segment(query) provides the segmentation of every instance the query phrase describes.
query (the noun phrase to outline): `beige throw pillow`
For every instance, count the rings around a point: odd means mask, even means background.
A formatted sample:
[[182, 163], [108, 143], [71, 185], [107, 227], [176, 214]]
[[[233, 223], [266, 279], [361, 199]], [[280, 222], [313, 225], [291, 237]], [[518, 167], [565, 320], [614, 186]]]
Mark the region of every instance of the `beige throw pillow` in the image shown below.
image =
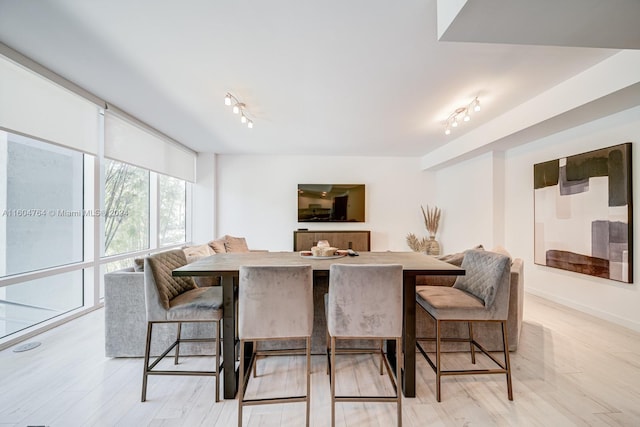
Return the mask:
[[189, 263], [201, 258], [214, 254], [214, 252], [207, 243], [202, 245], [188, 246], [182, 249]]
[[245, 253], [249, 251], [245, 238], [238, 237], [234, 237], [229, 235], [224, 236], [226, 252]]
[[208, 244], [212, 250], [216, 253], [227, 253], [226, 249], [224, 239], [219, 239], [208, 242]]

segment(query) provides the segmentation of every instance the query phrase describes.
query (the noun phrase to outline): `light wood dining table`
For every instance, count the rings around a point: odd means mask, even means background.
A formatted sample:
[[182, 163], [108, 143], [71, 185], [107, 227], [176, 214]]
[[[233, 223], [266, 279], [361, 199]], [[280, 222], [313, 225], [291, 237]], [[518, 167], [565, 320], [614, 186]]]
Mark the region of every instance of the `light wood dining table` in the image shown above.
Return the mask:
[[[221, 284], [223, 291], [223, 357], [224, 399], [235, 399], [238, 386], [238, 373], [235, 366], [237, 352], [236, 327], [236, 303], [239, 272], [241, 266], [252, 265], [312, 265], [315, 283], [317, 278], [327, 278], [332, 263], [348, 264], [399, 264], [403, 266], [403, 337], [402, 384], [404, 397], [415, 397], [416, 341], [416, 298], [415, 293], [416, 275], [462, 275], [466, 272], [460, 268], [424, 254], [413, 252], [360, 252], [358, 256], [345, 256], [337, 258], [326, 258], [318, 259], [314, 257], [302, 256], [300, 252], [269, 252], [223, 253], [203, 258], [174, 270], [172, 274], [176, 276], [212, 276], [221, 277]], [[394, 343], [387, 343], [387, 351], [392, 364], [397, 363]], [[228, 345], [229, 337], [233, 337], [234, 345]], [[251, 349], [246, 354], [251, 355]]]

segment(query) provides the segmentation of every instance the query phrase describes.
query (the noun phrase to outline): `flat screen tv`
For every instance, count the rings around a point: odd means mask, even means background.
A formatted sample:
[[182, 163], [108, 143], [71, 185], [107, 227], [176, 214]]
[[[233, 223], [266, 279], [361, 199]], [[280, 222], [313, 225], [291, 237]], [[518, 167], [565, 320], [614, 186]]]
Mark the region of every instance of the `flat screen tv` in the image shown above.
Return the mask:
[[365, 222], [365, 184], [298, 184], [298, 222]]

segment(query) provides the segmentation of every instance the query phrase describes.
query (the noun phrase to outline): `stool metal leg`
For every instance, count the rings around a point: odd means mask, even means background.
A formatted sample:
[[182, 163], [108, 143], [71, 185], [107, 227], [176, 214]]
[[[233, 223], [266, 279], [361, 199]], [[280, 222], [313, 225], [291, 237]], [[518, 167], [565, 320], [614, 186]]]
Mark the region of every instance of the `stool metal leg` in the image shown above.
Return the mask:
[[476, 363], [475, 352], [475, 346], [473, 343], [474, 338], [473, 329], [473, 324], [470, 320], [468, 323], [469, 337], [470, 343], [471, 360], [474, 365]]
[[402, 356], [402, 341], [399, 337], [396, 341], [396, 353], [397, 357], [396, 362], [396, 383], [397, 405], [397, 423], [398, 427], [402, 427], [402, 408], [401, 404], [402, 390], [402, 367], [401, 361], [405, 359]]
[[512, 382], [511, 373], [510, 358], [509, 354], [508, 341], [507, 328], [506, 321], [501, 321], [502, 328], [502, 332], [503, 338], [505, 366], [507, 380], [508, 398], [509, 400], [513, 400]]
[[306, 340], [306, 426], [309, 427], [310, 423], [310, 393], [311, 389], [310, 385], [311, 381], [310, 382], [311, 368], [311, 337], [307, 337]]
[[438, 402], [442, 401], [441, 400], [441, 324], [440, 320], [436, 320], [436, 397]]
[[242, 427], [242, 421], [243, 407], [242, 403], [244, 398], [245, 387], [244, 372], [244, 355], [245, 351], [244, 340], [240, 340], [240, 357], [239, 374], [239, 378], [238, 401], [238, 427]]
[[215, 396], [215, 401], [219, 403], [220, 370], [221, 372], [220, 365], [220, 350], [221, 352], [220, 337], [221, 333], [220, 320], [216, 322], [216, 335], [215, 346], [216, 356], [215, 360], [216, 366], [215, 385], [216, 389]]
[[143, 370], [143, 378], [142, 391], [141, 402], [145, 402], [146, 400], [147, 383], [148, 377], [150, 348], [151, 344], [152, 330], [152, 322], [148, 322], [147, 327], [147, 331], [145, 349], [144, 363]]
[[331, 337], [331, 342], [330, 346], [331, 350], [330, 357], [330, 381], [331, 403], [331, 427], [335, 427], [335, 391], [335, 380], [336, 370], [335, 357], [336, 341], [335, 337]]
[[177, 344], [176, 346], [174, 363], [176, 366], [179, 362], [179, 353], [180, 345], [181, 333], [181, 329], [182, 323], [178, 321], [177, 328], [177, 333], [176, 340]]

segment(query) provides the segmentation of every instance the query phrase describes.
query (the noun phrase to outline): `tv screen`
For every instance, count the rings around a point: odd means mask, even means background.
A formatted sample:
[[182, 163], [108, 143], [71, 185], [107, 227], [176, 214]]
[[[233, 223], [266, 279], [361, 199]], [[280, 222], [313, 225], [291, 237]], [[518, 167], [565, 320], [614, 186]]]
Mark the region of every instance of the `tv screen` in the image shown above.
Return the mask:
[[298, 184], [298, 222], [365, 222], [365, 184]]

